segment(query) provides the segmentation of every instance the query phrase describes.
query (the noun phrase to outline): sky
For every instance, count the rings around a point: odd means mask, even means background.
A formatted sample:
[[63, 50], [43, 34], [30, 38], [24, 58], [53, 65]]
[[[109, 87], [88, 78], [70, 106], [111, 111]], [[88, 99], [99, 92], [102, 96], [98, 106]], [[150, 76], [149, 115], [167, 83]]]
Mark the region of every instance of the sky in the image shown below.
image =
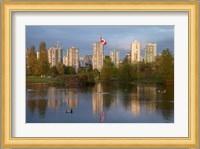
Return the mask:
[[47, 48], [49, 48], [56, 45], [57, 41], [59, 41], [62, 43], [63, 55], [65, 55], [67, 49], [73, 46], [79, 48], [80, 56], [88, 55], [92, 55], [92, 47], [93, 43], [99, 41], [101, 36], [108, 43], [104, 47], [104, 51], [105, 55], [109, 55], [111, 50], [117, 49], [120, 53], [120, 58], [123, 59], [125, 55], [129, 53], [131, 48], [131, 44], [135, 39], [141, 43], [141, 54], [144, 58], [144, 52], [146, 44], [151, 43], [157, 42], [157, 54], [161, 53], [162, 50], [168, 48], [174, 53], [174, 25], [150, 25], [146, 26], [126, 25], [77, 25], [55, 26], [48, 26], [26, 26], [26, 48], [30, 48], [34, 44], [37, 52], [41, 41], [47, 42], [46, 43]]

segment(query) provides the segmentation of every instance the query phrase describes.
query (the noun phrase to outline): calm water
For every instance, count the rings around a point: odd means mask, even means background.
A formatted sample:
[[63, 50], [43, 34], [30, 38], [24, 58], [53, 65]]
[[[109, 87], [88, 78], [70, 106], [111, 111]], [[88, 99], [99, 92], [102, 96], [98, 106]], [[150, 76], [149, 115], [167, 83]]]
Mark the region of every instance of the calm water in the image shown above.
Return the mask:
[[26, 94], [26, 122], [29, 123], [102, 123], [170, 123], [174, 122], [174, 86], [152, 85], [137, 85], [122, 83], [99, 83], [92, 87], [80, 88], [68, 88], [61, 86], [33, 85], [27, 85]]

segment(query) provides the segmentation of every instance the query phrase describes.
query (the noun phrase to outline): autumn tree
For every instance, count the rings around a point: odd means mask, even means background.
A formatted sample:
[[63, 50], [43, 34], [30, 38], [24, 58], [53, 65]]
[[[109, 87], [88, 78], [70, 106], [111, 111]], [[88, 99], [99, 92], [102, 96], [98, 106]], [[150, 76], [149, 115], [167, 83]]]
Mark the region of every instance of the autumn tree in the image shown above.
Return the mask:
[[49, 69], [48, 54], [46, 48], [46, 44], [45, 42], [41, 42], [39, 47], [39, 51], [38, 64], [38, 71], [39, 75], [46, 75]]
[[61, 62], [57, 64], [56, 67], [59, 74], [62, 75], [64, 74], [64, 66]]
[[33, 46], [35, 45], [31, 46], [31, 48], [26, 51], [26, 58], [27, 56], [26, 63], [26, 71], [27, 75], [36, 75], [37, 71], [37, 58], [35, 50], [35, 46]]
[[60, 74], [59, 73], [57, 70], [56, 66], [54, 66], [50, 68], [50, 73], [51, 77], [55, 77]]

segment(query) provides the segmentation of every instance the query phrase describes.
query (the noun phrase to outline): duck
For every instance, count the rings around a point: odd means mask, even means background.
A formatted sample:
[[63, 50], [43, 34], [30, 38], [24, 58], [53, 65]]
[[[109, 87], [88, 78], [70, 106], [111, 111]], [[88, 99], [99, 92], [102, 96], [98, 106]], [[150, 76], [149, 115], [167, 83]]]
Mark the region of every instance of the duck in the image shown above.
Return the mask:
[[73, 109], [66, 109], [66, 113], [71, 113], [72, 114], [73, 113]]
[[164, 90], [160, 93], [166, 93], [166, 90]]

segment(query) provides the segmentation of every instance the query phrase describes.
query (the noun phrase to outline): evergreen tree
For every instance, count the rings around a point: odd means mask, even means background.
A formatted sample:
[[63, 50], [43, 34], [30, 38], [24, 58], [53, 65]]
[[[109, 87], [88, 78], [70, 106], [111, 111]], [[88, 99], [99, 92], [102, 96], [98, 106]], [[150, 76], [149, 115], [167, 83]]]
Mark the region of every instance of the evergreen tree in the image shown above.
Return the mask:
[[170, 50], [171, 49], [166, 48], [168, 49], [163, 50], [163, 52], [157, 57], [155, 62], [157, 75], [161, 78], [166, 81], [169, 80], [174, 80], [174, 58]]
[[123, 61], [119, 66], [119, 77], [121, 80], [125, 80], [128, 81], [132, 80], [135, 74], [136, 70], [134, 72], [134, 68], [137, 69], [129, 62], [128, 58], [126, 57]]
[[115, 76], [115, 69], [116, 71], [114, 64], [112, 62], [110, 57], [108, 56], [106, 56], [104, 60], [102, 69], [101, 70], [101, 79], [106, 80], [110, 80], [114, 78]]
[[74, 67], [70, 66], [68, 69], [68, 73], [71, 74], [75, 74], [76, 72]]

